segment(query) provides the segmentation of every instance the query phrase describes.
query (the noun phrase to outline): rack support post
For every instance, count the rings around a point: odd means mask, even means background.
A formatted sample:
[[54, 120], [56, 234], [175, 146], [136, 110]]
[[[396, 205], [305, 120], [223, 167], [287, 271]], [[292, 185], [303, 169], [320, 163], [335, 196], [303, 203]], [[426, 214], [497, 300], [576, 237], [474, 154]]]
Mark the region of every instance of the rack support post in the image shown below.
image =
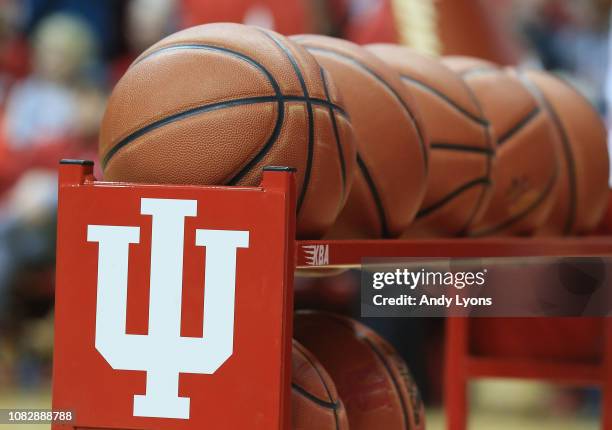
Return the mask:
[[465, 430], [467, 426], [468, 416], [468, 385], [467, 366], [468, 348], [467, 341], [468, 319], [461, 317], [447, 317], [446, 322], [446, 336], [445, 357], [446, 369], [444, 378], [445, 394], [444, 400], [446, 413], [447, 427], [450, 430]]

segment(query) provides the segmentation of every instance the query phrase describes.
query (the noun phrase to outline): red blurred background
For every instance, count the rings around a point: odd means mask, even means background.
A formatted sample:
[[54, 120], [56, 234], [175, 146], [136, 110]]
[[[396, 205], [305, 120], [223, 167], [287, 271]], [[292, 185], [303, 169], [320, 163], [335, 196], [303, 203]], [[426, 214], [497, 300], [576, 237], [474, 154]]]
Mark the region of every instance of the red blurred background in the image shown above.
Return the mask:
[[[474, 55], [505, 64], [527, 64], [558, 72], [575, 83], [606, 117], [609, 44], [610, 1], [600, 0], [155, 0], [0, 0], [0, 391], [9, 387], [24, 389], [48, 386], [52, 351], [53, 277], [55, 240], [56, 168], [59, 158], [97, 158], [97, 131], [107, 95], [134, 58], [144, 49], [166, 35], [187, 26], [220, 21], [242, 22], [270, 28], [285, 34], [317, 33], [346, 38], [358, 43], [387, 42], [403, 43], [429, 53]], [[380, 320], [373, 323], [404, 353], [430, 405], [439, 402], [442, 334], [441, 320], [394, 322]], [[298, 279], [296, 286], [299, 306], [314, 306], [355, 314], [358, 275], [350, 272], [324, 280]], [[573, 408], [587, 408], [592, 403], [590, 394], [571, 395]], [[409, 335], [410, 349], [404, 346]], [[564, 393], [559, 401], [568, 402]]]

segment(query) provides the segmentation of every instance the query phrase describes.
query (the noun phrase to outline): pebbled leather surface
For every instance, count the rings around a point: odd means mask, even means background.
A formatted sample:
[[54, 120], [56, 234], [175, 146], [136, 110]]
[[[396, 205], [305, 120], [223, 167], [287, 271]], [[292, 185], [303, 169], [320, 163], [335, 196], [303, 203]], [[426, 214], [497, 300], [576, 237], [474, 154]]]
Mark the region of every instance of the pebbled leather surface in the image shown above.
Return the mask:
[[345, 408], [339, 396], [334, 382], [317, 358], [301, 344], [294, 340], [292, 354], [292, 430], [348, 430], [349, 426]]
[[[355, 183], [344, 208], [329, 236], [335, 238], [376, 238], [384, 235], [394, 237], [402, 233], [413, 219], [423, 199], [427, 175], [426, 165], [427, 138], [419, 139], [418, 126], [422, 131], [421, 119], [412, 96], [395, 72], [369, 51], [350, 42], [325, 36], [304, 35], [291, 37], [308, 49], [331, 75], [342, 94], [354, 128], [359, 155], [370, 174], [372, 183], [380, 198], [380, 209], [377, 205], [361, 168], [357, 167]], [[386, 232], [383, 231], [381, 208], [385, 215]]]

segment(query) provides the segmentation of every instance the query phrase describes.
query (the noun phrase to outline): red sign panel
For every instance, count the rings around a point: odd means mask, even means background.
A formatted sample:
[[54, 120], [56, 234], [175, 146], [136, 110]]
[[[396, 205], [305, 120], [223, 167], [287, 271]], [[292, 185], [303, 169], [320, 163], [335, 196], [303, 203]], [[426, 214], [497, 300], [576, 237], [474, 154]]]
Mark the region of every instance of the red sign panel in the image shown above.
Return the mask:
[[261, 188], [138, 185], [95, 182], [88, 163], [66, 162], [60, 168], [53, 410], [72, 410], [75, 418], [71, 424], [55, 424], [53, 428], [182, 429], [289, 429], [290, 348], [292, 299], [294, 196], [293, 173], [279, 169], [265, 171]]

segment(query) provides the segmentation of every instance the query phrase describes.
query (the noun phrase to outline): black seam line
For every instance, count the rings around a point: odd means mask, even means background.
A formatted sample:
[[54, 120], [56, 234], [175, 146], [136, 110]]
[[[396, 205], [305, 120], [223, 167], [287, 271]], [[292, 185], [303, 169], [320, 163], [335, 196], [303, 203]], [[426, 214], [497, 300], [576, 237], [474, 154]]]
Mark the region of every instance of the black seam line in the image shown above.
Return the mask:
[[352, 63], [370, 74], [392, 94], [405, 110], [413, 125], [417, 133], [420, 146], [423, 157], [425, 172], [428, 173], [428, 151], [424, 136], [419, 123], [416, 118], [415, 115], [397, 91], [393, 88], [379, 75], [366, 65], [355, 59], [349, 56], [339, 52], [324, 48], [313, 46], [306, 43], [302, 43], [303, 46], [310, 51], [316, 51], [325, 53], [329, 55], [338, 57], [344, 60]]
[[299, 66], [294, 56], [287, 47], [283, 44], [272, 34], [262, 29], [260, 31], [270, 39], [282, 50], [290, 62], [300, 83], [301, 88], [304, 96], [307, 109], [308, 121], [308, 145], [307, 160], [302, 187], [299, 194], [297, 204], [297, 213], [299, 214], [307, 192], [311, 173], [314, 155], [314, 116], [307, 86]]
[[527, 87], [542, 104], [549, 114], [560, 134], [565, 159], [568, 169], [569, 195], [570, 193], [569, 206], [569, 213], [566, 218], [563, 228], [563, 233], [568, 234], [570, 233], [575, 221], [577, 209], [576, 205], [577, 195], [576, 173], [575, 166], [575, 160], [567, 132], [557, 112], [553, 107], [551, 103], [539, 89], [524, 73], [520, 73], [519, 77]]
[[440, 142], [431, 142], [430, 145], [430, 149], [434, 150], [445, 150], [465, 152], [471, 152], [476, 153], [483, 154], [490, 157], [495, 155], [494, 149], [490, 148], [485, 148], [478, 146], [471, 145], [465, 144], [460, 144]]
[[338, 400], [337, 405], [337, 407], [333, 409], [334, 417], [334, 419], [336, 430], [340, 430], [341, 426], [340, 425], [340, 421], [339, 412], [342, 408], [342, 405], [341, 400]]
[[[333, 110], [337, 113], [349, 119], [350, 117], [348, 113], [345, 109], [330, 101], [323, 99], [309, 97], [309, 101], [314, 105], [322, 106]], [[301, 102], [306, 102], [305, 97], [299, 96], [282, 96], [283, 100], [286, 102], [292, 102], [296, 101]]]
[[[486, 209], [483, 204], [492, 191], [492, 186], [487, 187], [482, 187], [480, 194], [470, 216], [463, 227], [455, 234], [458, 236], [465, 236], [467, 232], [474, 223], [475, 219], [480, 215], [481, 211]], [[489, 146], [495, 155], [496, 147], [493, 138], [490, 124], [483, 129]], [[493, 157], [487, 157], [486, 162], [486, 177], [492, 185], [493, 184], [492, 175]], [[480, 102], [467, 84], [463, 81], [468, 93], [476, 105], [482, 113], [482, 107]]]
[[469, 78], [474, 76], [485, 75], [485, 74], [499, 72], [499, 69], [495, 68], [496, 67], [484, 66], [481, 66], [477, 67], [460, 72], [460, 76], [464, 78]]
[[492, 191], [493, 180], [491, 179], [492, 173], [492, 157], [488, 157], [487, 160], [486, 178], [489, 183], [489, 186], [482, 187], [480, 194], [473, 209], [471, 214], [463, 228], [458, 231], [456, 235], [459, 236], [465, 236], [470, 227], [473, 225], [474, 221], [479, 214], [480, 216], [480, 211], [486, 209], [482, 206], [486, 198]]
[[499, 137], [497, 141], [499, 146], [503, 144], [524, 127], [533, 119], [539, 114], [541, 110], [538, 105], [536, 107], [520, 120], [513, 126]]
[[[346, 170], [345, 161], [340, 138], [337, 123], [333, 109], [329, 107], [329, 112], [338, 152], [341, 169], [342, 179], [342, 197], [340, 201], [341, 204], [344, 200], [346, 188]], [[327, 101], [331, 103], [331, 99], [329, 93], [325, 76], [324, 69], [320, 66], [320, 73], [323, 85], [325, 96]]]
[[[297, 343], [298, 347], [296, 349], [302, 353], [304, 358], [309, 362], [319, 377], [320, 381], [321, 381], [329, 399], [332, 400], [334, 399], [328, 386], [325, 378], [323, 377], [317, 364], [312, 361], [310, 357], [301, 350], [300, 346], [301, 344]], [[335, 425], [336, 425], [336, 430], [340, 430], [340, 422], [339, 411], [344, 408], [340, 399], [335, 402], [335, 407], [333, 408]]]
[[400, 388], [400, 384], [395, 378], [387, 361], [382, 353], [372, 342], [369, 338], [364, 337], [363, 340], [367, 344], [382, 363], [390, 378], [397, 393], [399, 398], [405, 425], [405, 430], [410, 430], [411, 425], [410, 424], [409, 414], [406, 408], [406, 400]]
[[488, 120], [484, 118], [475, 115], [464, 108], [457, 103], [445, 94], [435, 88], [430, 86], [425, 83], [410, 76], [404, 75], [400, 75], [402, 79], [411, 83], [437, 96], [444, 101], [451, 107], [472, 121], [480, 125], [485, 126], [489, 124]]
[[487, 187], [491, 185], [491, 181], [486, 177], [482, 177], [468, 182], [462, 185], [445, 196], [436, 202], [427, 207], [420, 210], [419, 211], [416, 216], [417, 219], [428, 215], [444, 206], [454, 199], [459, 196], [466, 191], [476, 186], [481, 185]]
[[301, 395], [321, 407], [328, 409], [335, 410], [339, 408], [339, 402], [329, 402], [322, 400], [310, 393], [300, 386], [295, 383], [291, 384], [293, 390], [297, 391]]
[[534, 210], [543, 202], [553, 189], [557, 179], [559, 171], [560, 169], [556, 168], [550, 178], [545, 188], [535, 201], [522, 211], [497, 225], [486, 229], [476, 231], [469, 234], [473, 237], [480, 237], [490, 235], [502, 230], [512, 225]]
[[[180, 45], [175, 45], [164, 47], [150, 53], [134, 62], [132, 66], [155, 55], [162, 53], [166, 51], [186, 49], [197, 49], [213, 51], [219, 51], [229, 53], [249, 62], [250, 63], [260, 70], [265, 70], [262, 65], [258, 63], [254, 60], [238, 52], [227, 49], [228, 48], [217, 47], [213, 45], [185, 44]], [[326, 107], [330, 106], [344, 116], [349, 117], [348, 113], [341, 107], [335, 104], [329, 100], [325, 100], [317, 98], [309, 98], [312, 103], [315, 104], [325, 105]], [[285, 96], [281, 94], [285, 101], [305, 101], [305, 98], [298, 96]]]
[[133, 141], [148, 133], [173, 122], [191, 117], [203, 113], [231, 107], [277, 101], [277, 97], [273, 96], [262, 96], [260, 97], [255, 97], [238, 99], [219, 102], [196, 107], [191, 109], [168, 116], [160, 120], [156, 121], [137, 130], [121, 140], [108, 151], [102, 162], [103, 167], [106, 166], [112, 157], [121, 149]]
[[391, 237], [388, 229], [386, 217], [385, 210], [383, 206], [382, 201], [375, 184], [364, 162], [359, 153], [357, 153], [357, 163], [365, 179], [375, 204], [378, 213], [381, 226], [381, 232], [383, 238], [389, 238]]

